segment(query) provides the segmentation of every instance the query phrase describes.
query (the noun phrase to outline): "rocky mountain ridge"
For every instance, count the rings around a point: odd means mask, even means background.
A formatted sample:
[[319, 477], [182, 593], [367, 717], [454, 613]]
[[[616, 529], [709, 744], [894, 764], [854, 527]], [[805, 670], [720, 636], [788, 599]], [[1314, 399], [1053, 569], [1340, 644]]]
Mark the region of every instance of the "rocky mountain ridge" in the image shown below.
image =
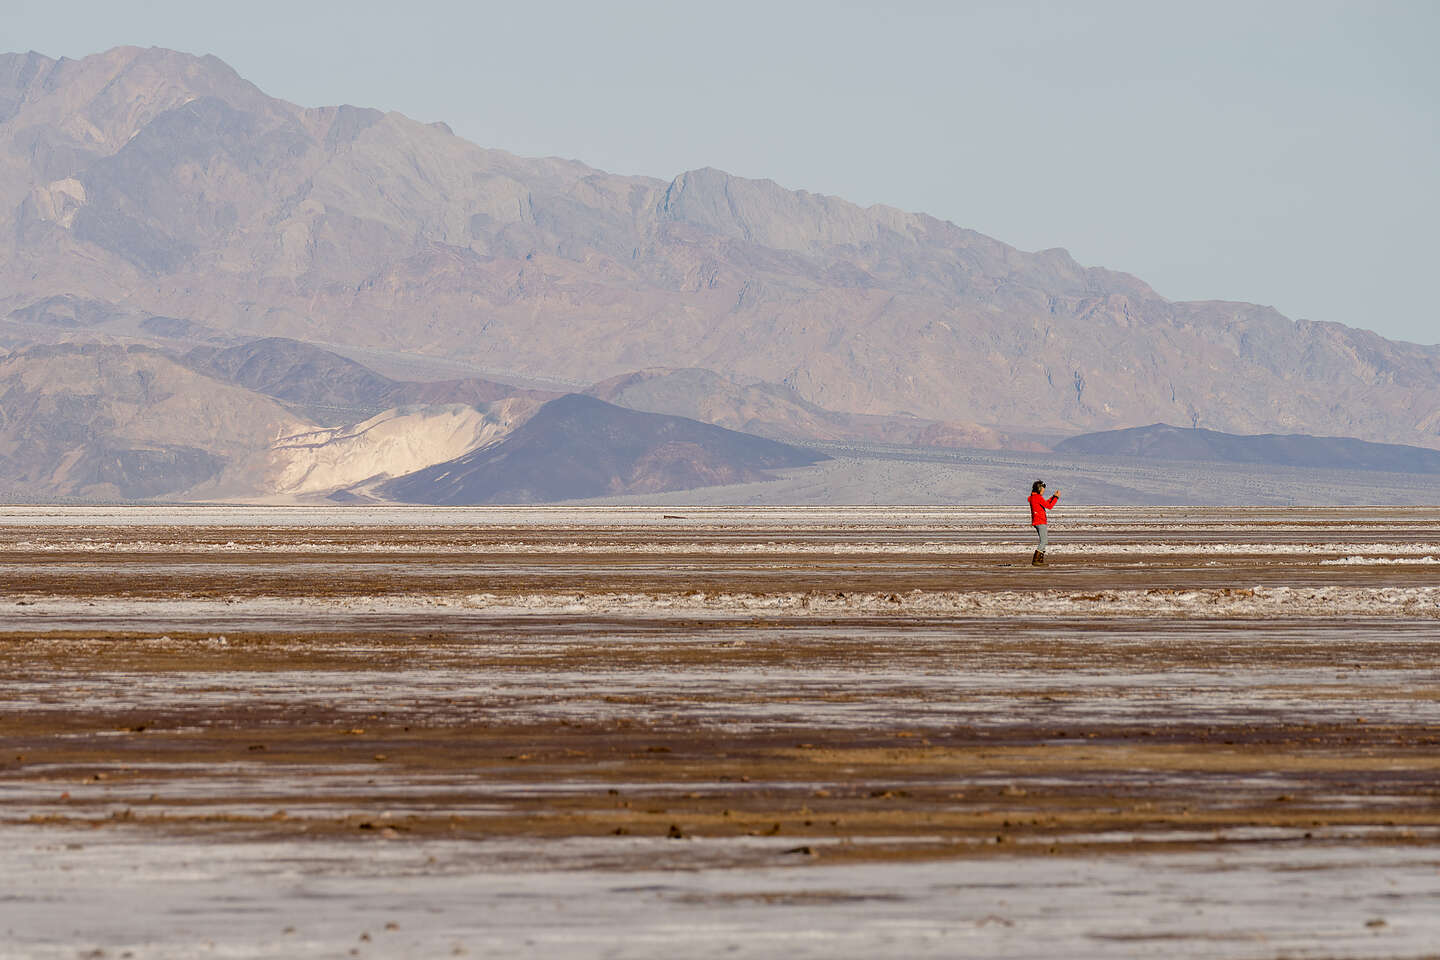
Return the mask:
[[246, 337], [275, 336], [451, 358], [514, 375], [589, 383], [651, 367], [707, 369], [738, 382], [780, 382], [805, 401], [832, 410], [1061, 434], [1165, 419], [1235, 432], [1300, 431], [1440, 446], [1440, 348], [1388, 342], [1363, 330], [1288, 320], [1267, 307], [1225, 302], [1171, 303], [1130, 275], [1079, 266], [1061, 249], [1027, 253], [946, 222], [881, 206], [870, 208], [710, 170], [689, 171], [669, 181], [606, 174], [572, 161], [526, 159], [468, 144], [440, 126], [351, 106], [305, 109], [266, 96], [219, 61], [155, 49], [120, 48], [75, 62], [29, 54], [0, 56], [0, 314], [62, 293]]
[[228, 347], [197, 347], [184, 355], [184, 363], [209, 376], [281, 400], [322, 424], [341, 425], [399, 407], [423, 405], [483, 404], [508, 398], [526, 398], [538, 402], [558, 397], [558, 393], [528, 389], [481, 378], [471, 378], [436, 381], [400, 381], [381, 375], [364, 365], [311, 344], [286, 338], [270, 337]]
[[115, 500], [176, 496], [218, 477], [230, 463], [250, 457], [276, 439], [314, 426], [274, 400], [204, 377], [163, 352], [146, 347], [91, 344], [38, 345], [0, 357], [0, 480], [13, 489], [34, 495]]

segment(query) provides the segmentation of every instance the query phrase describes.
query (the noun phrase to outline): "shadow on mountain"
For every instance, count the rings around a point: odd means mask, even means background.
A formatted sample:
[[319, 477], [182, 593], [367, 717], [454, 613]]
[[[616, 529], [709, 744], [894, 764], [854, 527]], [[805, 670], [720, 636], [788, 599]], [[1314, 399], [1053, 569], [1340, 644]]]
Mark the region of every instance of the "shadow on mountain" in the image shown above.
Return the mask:
[[399, 381], [390, 379], [357, 362], [312, 344], [287, 338], [270, 337], [228, 348], [200, 347], [185, 355], [185, 363], [208, 376], [281, 400], [320, 423], [333, 425], [365, 419], [385, 410], [408, 404], [480, 404], [514, 396], [555, 397], [478, 377], [434, 382]]
[[585, 395], [570, 394], [550, 402], [502, 442], [383, 484], [377, 491], [384, 498], [405, 502], [444, 505], [549, 502], [612, 495], [660, 492], [768, 479], [772, 470], [810, 465], [830, 458], [818, 453], [685, 418], [627, 410]]

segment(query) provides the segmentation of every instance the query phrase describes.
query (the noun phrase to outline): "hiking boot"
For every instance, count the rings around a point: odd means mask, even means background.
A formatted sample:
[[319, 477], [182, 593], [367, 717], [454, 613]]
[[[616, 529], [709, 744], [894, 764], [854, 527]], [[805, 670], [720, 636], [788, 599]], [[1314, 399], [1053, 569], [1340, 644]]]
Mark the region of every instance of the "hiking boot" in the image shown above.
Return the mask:
[[1044, 553], [1038, 550], [1035, 550], [1032, 560], [1032, 565], [1044, 565]]

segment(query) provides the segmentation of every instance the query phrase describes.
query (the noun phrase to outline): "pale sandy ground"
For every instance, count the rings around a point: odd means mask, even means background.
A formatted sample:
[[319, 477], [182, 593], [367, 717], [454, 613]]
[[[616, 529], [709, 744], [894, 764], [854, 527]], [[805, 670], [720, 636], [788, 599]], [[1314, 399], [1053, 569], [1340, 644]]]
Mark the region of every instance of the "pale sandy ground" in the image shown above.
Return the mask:
[[[8, 837], [12, 884], [21, 884], [26, 941], [0, 946], [3, 958], [146, 957], [500, 957], [973, 957], [977, 958], [1326, 957], [1434, 957], [1438, 861], [1432, 850], [1345, 848], [1292, 852], [1279, 864], [1273, 850], [1237, 843], [1204, 852], [1053, 859], [957, 860], [897, 864], [785, 866], [784, 841], [765, 843], [774, 866], [705, 869], [704, 841], [690, 841], [682, 858], [665, 839], [563, 841], [549, 846], [539, 867], [530, 845], [508, 843], [400, 842], [225, 843], [211, 846], [110, 832], [56, 830]], [[654, 855], [661, 868], [620, 870], [585, 863], [607, 849], [615, 860]]]
[[1440, 950], [1440, 511], [1403, 509], [1070, 509], [1056, 515], [1051, 568], [1030, 568], [1028, 532], [1013, 508], [717, 509], [648, 507], [469, 509], [5, 508], [0, 531], [0, 958], [457, 956], [1434, 957]]

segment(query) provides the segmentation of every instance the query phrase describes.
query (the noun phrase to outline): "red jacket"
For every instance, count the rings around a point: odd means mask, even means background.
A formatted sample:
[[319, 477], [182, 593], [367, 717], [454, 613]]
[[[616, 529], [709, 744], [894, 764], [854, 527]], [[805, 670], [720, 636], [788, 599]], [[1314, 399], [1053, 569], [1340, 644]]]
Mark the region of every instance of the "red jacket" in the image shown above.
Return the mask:
[[1046, 509], [1054, 507], [1059, 498], [1058, 493], [1047, 500], [1037, 492], [1032, 492], [1028, 499], [1031, 511], [1031, 525], [1037, 525], [1048, 524]]

